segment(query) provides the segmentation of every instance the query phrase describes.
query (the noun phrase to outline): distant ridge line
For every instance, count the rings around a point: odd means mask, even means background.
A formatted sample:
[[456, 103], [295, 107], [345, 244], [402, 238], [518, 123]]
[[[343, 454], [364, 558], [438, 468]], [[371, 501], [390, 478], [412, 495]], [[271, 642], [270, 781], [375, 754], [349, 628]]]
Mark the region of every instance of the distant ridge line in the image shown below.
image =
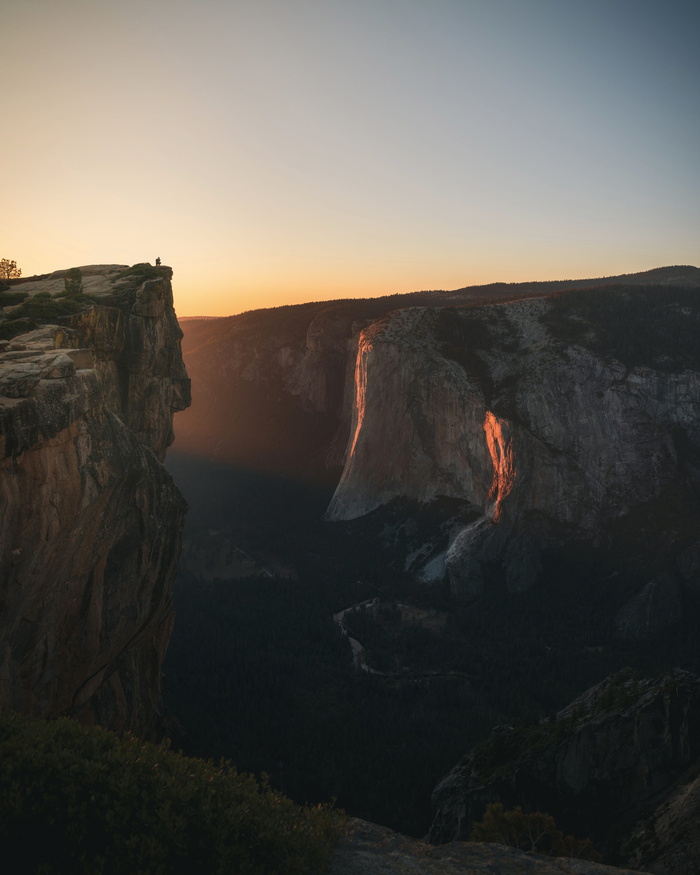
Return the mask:
[[324, 299], [300, 303], [254, 308], [225, 316], [179, 316], [179, 321], [237, 319], [259, 313], [274, 311], [312, 309], [322, 306], [353, 306], [361, 301], [372, 302], [376, 305], [391, 303], [390, 309], [406, 306], [463, 306], [503, 302], [521, 297], [534, 297], [545, 296], [554, 292], [613, 285], [646, 285], [700, 287], [700, 268], [690, 265], [676, 265], [653, 268], [645, 271], [612, 276], [582, 279], [542, 280], [515, 282], [497, 282], [467, 286], [450, 291], [440, 289], [388, 294], [371, 297]]

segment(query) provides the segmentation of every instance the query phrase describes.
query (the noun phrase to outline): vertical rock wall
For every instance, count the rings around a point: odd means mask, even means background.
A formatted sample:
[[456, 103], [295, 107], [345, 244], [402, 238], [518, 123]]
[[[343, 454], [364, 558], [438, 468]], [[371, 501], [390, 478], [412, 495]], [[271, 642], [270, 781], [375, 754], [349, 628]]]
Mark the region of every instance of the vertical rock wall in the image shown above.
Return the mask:
[[[548, 811], [562, 830], [589, 837], [606, 857], [647, 871], [689, 873], [697, 871], [698, 843], [696, 834], [698, 765], [700, 750], [700, 678], [678, 669], [652, 679], [641, 679], [626, 669], [589, 689], [550, 720], [527, 727], [496, 726], [489, 738], [471, 750], [438, 784], [432, 797], [437, 811], [430, 832], [430, 841], [441, 843], [469, 838], [472, 824], [481, 818], [488, 803], [499, 802], [507, 809], [520, 805], [526, 811]], [[669, 868], [651, 865], [661, 855], [673, 861], [673, 849], [678, 841], [689, 855]]]
[[486, 406], [482, 391], [474, 377], [457, 363], [443, 356], [435, 339], [437, 313], [429, 309], [416, 308], [394, 312], [365, 329], [359, 339], [355, 375], [355, 400], [353, 417], [343, 473], [327, 513], [329, 520], [346, 520], [361, 516], [401, 495], [426, 503], [439, 495], [462, 498], [481, 508], [487, 503], [493, 479], [493, 467], [484, 434]]
[[[350, 520], [400, 497], [426, 503], [441, 495], [468, 502], [482, 517], [453, 536], [444, 558], [454, 592], [464, 598], [479, 595], [486, 585], [485, 568], [499, 565], [508, 591], [526, 590], [538, 576], [542, 546], [574, 540], [604, 540], [611, 523], [672, 490], [680, 491], [696, 513], [690, 465], [700, 446], [700, 372], [694, 367], [670, 368], [666, 359], [675, 351], [672, 342], [661, 350], [667, 358], [638, 365], [625, 365], [596, 341], [594, 323], [590, 323], [590, 339], [577, 327], [583, 343], [561, 338], [564, 328], [553, 320], [554, 304], [546, 299], [535, 299], [454, 311], [417, 308], [395, 311], [364, 329], [360, 336], [355, 373], [354, 413], [343, 473], [327, 512], [329, 520]], [[640, 298], [635, 331], [644, 331], [659, 316]], [[680, 312], [680, 304], [669, 301], [667, 313]], [[684, 332], [695, 332], [686, 313]], [[556, 315], [563, 325], [572, 309]]]
[[172, 414], [189, 403], [189, 383], [179, 351], [181, 333], [173, 310], [169, 270], [159, 278], [107, 286], [100, 303], [75, 316], [68, 325], [48, 326], [3, 343], [0, 352], [0, 706], [44, 717], [68, 716], [146, 735], [155, 726], [160, 692], [160, 668], [172, 627], [172, 585], [178, 561], [185, 503], [161, 463], [172, 437]]

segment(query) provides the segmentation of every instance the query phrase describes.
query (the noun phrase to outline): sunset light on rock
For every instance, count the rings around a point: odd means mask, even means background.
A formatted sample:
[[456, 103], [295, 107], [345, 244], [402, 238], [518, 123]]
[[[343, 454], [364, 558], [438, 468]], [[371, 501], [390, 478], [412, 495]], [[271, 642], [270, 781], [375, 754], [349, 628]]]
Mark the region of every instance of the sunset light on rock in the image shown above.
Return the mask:
[[512, 444], [512, 440], [508, 435], [509, 423], [494, 415], [491, 411], [487, 411], [483, 427], [487, 445], [493, 466], [493, 481], [489, 495], [493, 503], [492, 519], [496, 522], [500, 519], [502, 502], [511, 492], [517, 474]]

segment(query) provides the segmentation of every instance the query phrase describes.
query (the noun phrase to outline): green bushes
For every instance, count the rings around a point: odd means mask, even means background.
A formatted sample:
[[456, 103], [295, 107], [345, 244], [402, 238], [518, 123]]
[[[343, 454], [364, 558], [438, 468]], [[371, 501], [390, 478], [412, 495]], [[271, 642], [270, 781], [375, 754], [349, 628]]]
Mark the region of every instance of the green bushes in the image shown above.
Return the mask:
[[50, 322], [65, 316], [73, 315], [84, 308], [84, 303], [68, 298], [55, 299], [51, 297], [49, 293], [38, 292], [35, 296], [26, 299], [12, 314], [13, 319], [27, 318], [42, 322]]
[[[104, 299], [85, 293], [82, 281], [82, 274], [79, 268], [74, 268], [68, 271], [64, 279], [64, 290], [56, 294], [55, 299], [60, 304], [73, 302], [85, 306], [95, 303], [104, 303]], [[36, 298], [45, 293], [40, 293], [34, 296]]]
[[37, 328], [42, 324], [59, 321], [63, 318], [75, 314], [98, 301], [94, 296], [84, 294], [82, 282], [82, 274], [79, 268], [73, 268], [65, 273], [64, 290], [54, 297], [49, 291], [39, 291], [30, 298], [27, 292], [0, 292], [0, 307], [17, 305], [7, 320], [0, 323], [0, 339], [9, 339]]
[[477, 822], [472, 826], [471, 841], [494, 842], [508, 845], [525, 851], [555, 856], [570, 857], [596, 861], [600, 861], [601, 857], [589, 840], [566, 836], [558, 829], [552, 816], [543, 812], [524, 812], [519, 806], [511, 810], [505, 810], [502, 804], [494, 803], [487, 806], [482, 822]]
[[138, 263], [119, 272], [114, 279], [113, 282], [126, 277], [137, 276], [145, 280], [165, 276], [169, 269], [162, 267], [155, 267], [148, 263]]
[[0, 339], [9, 339], [37, 328], [42, 324], [57, 322], [63, 318], [78, 313], [94, 301], [81, 293], [68, 297], [53, 298], [49, 292], [40, 292], [32, 297], [28, 297], [17, 307], [12, 311], [11, 318], [0, 324]]
[[64, 290], [61, 296], [78, 297], [83, 295], [82, 274], [81, 269], [76, 267], [68, 270], [64, 279]]
[[116, 294], [127, 294], [134, 291], [144, 282], [148, 280], [164, 277], [166, 278], [170, 276], [170, 268], [164, 267], [155, 267], [148, 263], [138, 263], [119, 272], [109, 281], [114, 284], [118, 283], [115, 289]]
[[172, 753], [165, 745], [147, 744], [131, 737], [120, 738], [102, 729], [84, 727], [66, 719], [46, 723], [9, 712], [0, 715], [0, 845], [6, 871], [95, 875], [205, 873], [251, 873], [320, 873], [339, 833], [342, 817], [327, 807], [303, 808], [223, 763], [219, 766]]
[[18, 304], [25, 300], [28, 294], [27, 292], [15, 292], [3, 291], [0, 287], [0, 307], [11, 306]]
[[8, 340], [21, 334], [26, 333], [38, 327], [35, 321], [24, 318], [0, 322], [0, 340]]

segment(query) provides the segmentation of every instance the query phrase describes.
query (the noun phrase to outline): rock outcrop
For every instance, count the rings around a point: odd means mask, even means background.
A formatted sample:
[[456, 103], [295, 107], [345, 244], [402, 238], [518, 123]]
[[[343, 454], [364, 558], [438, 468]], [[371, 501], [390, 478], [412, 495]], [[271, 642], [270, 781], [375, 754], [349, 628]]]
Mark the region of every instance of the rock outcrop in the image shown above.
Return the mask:
[[466, 875], [560, 875], [565, 872], [571, 875], [633, 875], [632, 870], [615, 868], [579, 859], [557, 858], [528, 853], [500, 844], [464, 842], [454, 842], [438, 847], [400, 835], [388, 829], [353, 818], [348, 824], [345, 834], [332, 854], [327, 875]]
[[354, 411], [344, 470], [327, 514], [328, 520], [345, 520], [361, 516], [397, 497], [405, 497], [427, 503], [439, 495], [462, 498], [476, 505], [487, 506], [494, 478], [491, 456], [484, 437], [485, 405], [476, 377], [442, 354], [437, 336], [441, 313], [431, 309], [416, 308], [396, 311], [366, 328], [359, 337], [355, 376]]
[[630, 866], [636, 866], [643, 860], [646, 870], [654, 875], [695, 875], [700, 869], [700, 776], [686, 782], [680, 783], [673, 792], [653, 813], [649, 818], [638, 823], [628, 836], [622, 850], [622, 855]]
[[[172, 437], [172, 415], [189, 404], [189, 382], [180, 353], [181, 334], [173, 309], [170, 268], [162, 268], [156, 276], [127, 275], [119, 280], [120, 266], [82, 268], [92, 299], [75, 314], [0, 343], [0, 706], [43, 717], [66, 715], [119, 730], [129, 729], [143, 735], [153, 728], [160, 692], [160, 669], [172, 626], [171, 590], [178, 559], [185, 504], [161, 463]], [[20, 286], [23, 293], [53, 295], [62, 290], [64, 271]]]
[[[697, 489], [700, 452], [700, 362], [694, 344], [700, 318], [700, 300], [696, 291], [616, 288], [452, 310], [422, 309], [398, 310], [365, 329], [360, 336], [356, 363], [354, 413], [343, 473], [327, 513], [329, 520], [351, 520], [399, 497], [425, 503], [439, 496], [459, 498], [477, 510], [480, 518], [452, 536], [444, 556], [453, 591], [464, 599], [480, 595], [497, 565], [508, 591], [526, 590], [538, 578], [542, 548], [575, 540], [605, 547], [616, 529], [635, 529], [634, 513], [657, 504], [665, 552], [678, 556], [695, 544], [691, 520], [698, 521]], [[624, 636], [646, 634], [641, 616], [653, 592], [621, 613], [619, 625]], [[678, 612], [670, 611], [655, 622], [671, 624]], [[666, 509], [673, 502], [678, 518], [672, 523]], [[617, 331], [630, 331], [634, 340], [614, 336]], [[672, 527], [684, 529], [674, 541]]]
[[678, 669], [654, 680], [641, 680], [627, 670], [593, 687], [548, 721], [526, 728], [498, 727], [486, 741], [472, 750], [436, 787], [433, 798], [437, 809], [429, 840], [440, 843], [467, 838], [473, 822], [480, 819], [487, 804], [498, 801], [510, 808], [520, 805], [525, 810], [550, 812], [561, 829], [590, 837], [608, 859], [651, 872], [697, 872], [689, 862], [685, 868], [669, 867], [669, 861], [684, 855], [688, 861], [699, 859], [696, 803], [700, 770], [700, 678]]

